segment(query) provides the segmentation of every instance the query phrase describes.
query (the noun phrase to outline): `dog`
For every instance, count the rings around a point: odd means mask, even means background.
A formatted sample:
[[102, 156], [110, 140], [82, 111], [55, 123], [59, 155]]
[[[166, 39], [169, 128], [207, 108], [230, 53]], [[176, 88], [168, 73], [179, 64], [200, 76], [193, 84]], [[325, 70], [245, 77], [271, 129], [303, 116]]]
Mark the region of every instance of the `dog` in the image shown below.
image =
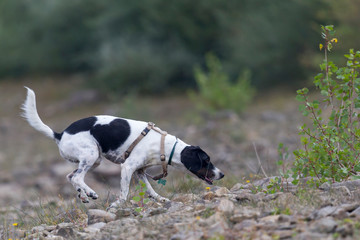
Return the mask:
[[[126, 202], [129, 190], [130, 181], [133, 174], [145, 183], [149, 197], [161, 202], [171, 201], [159, 195], [154, 190], [148, 180], [145, 170], [146, 168], [157, 165], [163, 165], [164, 173], [159, 178], [167, 176], [166, 168], [168, 164], [176, 168], [187, 171], [211, 185], [214, 180], [218, 180], [224, 177], [223, 173], [211, 163], [210, 158], [200, 147], [187, 144], [183, 141], [172, 135], [162, 131], [150, 123], [111, 116], [104, 115], [94, 116], [78, 120], [67, 127], [64, 131], [60, 133], [53, 131], [50, 127], [43, 123], [38, 114], [36, 106], [36, 97], [34, 91], [27, 87], [27, 96], [25, 101], [22, 106], [22, 115], [31, 126], [56, 142], [61, 156], [66, 160], [78, 164], [78, 168], [67, 175], [67, 179], [73, 186], [78, 193], [78, 197], [85, 203], [89, 203], [89, 198], [97, 199], [98, 195], [84, 182], [84, 178], [87, 172], [95, 168], [105, 159], [121, 165], [120, 193], [116, 201], [111, 204], [109, 208], [118, 208]], [[163, 160], [168, 159], [167, 163]]]

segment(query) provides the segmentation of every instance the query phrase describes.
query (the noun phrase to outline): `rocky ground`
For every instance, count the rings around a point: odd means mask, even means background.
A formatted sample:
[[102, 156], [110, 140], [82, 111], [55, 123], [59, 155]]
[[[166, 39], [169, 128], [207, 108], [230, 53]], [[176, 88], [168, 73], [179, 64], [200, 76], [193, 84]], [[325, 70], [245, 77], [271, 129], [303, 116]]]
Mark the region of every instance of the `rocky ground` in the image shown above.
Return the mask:
[[137, 205], [133, 202], [115, 211], [107, 211], [99, 209], [89, 209], [84, 212], [80, 211], [66, 222], [50, 225], [41, 224], [27, 231], [14, 227], [11, 238], [40, 239], [170, 239], [177, 240], [208, 239], [360, 239], [360, 204], [358, 200], [360, 196], [360, 180], [350, 182], [338, 183], [333, 185], [325, 184], [317, 190], [302, 188], [297, 189], [291, 186], [289, 192], [280, 192], [273, 194], [266, 194], [262, 192], [254, 192], [254, 189], [265, 189], [269, 179], [262, 179], [245, 185], [237, 182], [230, 190], [224, 187], [213, 187], [200, 194], [177, 194], [170, 203], [160, 204], [152, 201], [145, 205], [144, 210], [139, 213], [134, 210]]

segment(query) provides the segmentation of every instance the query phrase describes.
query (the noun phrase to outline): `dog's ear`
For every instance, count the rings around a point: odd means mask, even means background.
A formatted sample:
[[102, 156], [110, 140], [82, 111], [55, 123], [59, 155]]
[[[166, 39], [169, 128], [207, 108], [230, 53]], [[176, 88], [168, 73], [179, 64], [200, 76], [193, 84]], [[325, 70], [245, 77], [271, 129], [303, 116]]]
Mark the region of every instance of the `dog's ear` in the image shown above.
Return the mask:
[[196, 146], [186, 146], [181, 153], [181, 161], [187, 169], [193, 172], [199, 171], [200, 170], [202, 166], [201, 161], [198, 161], [202, 159], [198, 156], [198, 153], [200, 148]]
[[197, 156], [198, 154], [199, 159], [208, 163], [210, 162], [210, 158], [204, 151], [199, 148], [198, 152]]

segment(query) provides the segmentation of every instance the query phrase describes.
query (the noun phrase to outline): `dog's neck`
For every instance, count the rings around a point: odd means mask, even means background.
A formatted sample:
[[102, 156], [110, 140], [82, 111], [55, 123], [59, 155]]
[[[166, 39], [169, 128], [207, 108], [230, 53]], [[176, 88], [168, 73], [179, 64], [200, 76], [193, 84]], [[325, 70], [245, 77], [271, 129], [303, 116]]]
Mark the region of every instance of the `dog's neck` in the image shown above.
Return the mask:
[[167, 138], [165, 141], [165, 152], [167, 157], [166, 160], [167, 162], [169, 159], [170, 154], [174, 146], [175, 142], [178, 141], [175, 147], [174, 152], [171, 163], [171, 167], [172, 166], [176, 168], [182, 168], [183, 166], [182, 162], [181, 161], [181, 153], [186, 146], [189, 146], [189, 144], [187, 144], [183, 141], [180, 139], [178, 139], [176, 140], [176, 137], [172, 135], [169, 134], [165, 137]]

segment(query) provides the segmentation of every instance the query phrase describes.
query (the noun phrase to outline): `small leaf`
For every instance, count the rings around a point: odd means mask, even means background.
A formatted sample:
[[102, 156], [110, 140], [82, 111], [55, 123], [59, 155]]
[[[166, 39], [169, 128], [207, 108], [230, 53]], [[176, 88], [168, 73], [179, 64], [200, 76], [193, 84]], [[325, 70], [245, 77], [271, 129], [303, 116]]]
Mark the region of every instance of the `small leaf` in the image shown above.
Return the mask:
[[141, 207], [137, 207], [136, 209], [135, 207], [135, 211], [139, 213], [140, 211], [141, 213], [142, 209]]
[[151, 200], [148, 198], [147, 198], [143, 200], [143, 203], [146, 204]]
[[140, 201], [140, 197], [139, 196], [135, 196], [132, 198], [135, 202], [139, 202]]
[[140, 192], [139, 194], [140, 196], [144, 196], [145, 194], [145, 192]]

